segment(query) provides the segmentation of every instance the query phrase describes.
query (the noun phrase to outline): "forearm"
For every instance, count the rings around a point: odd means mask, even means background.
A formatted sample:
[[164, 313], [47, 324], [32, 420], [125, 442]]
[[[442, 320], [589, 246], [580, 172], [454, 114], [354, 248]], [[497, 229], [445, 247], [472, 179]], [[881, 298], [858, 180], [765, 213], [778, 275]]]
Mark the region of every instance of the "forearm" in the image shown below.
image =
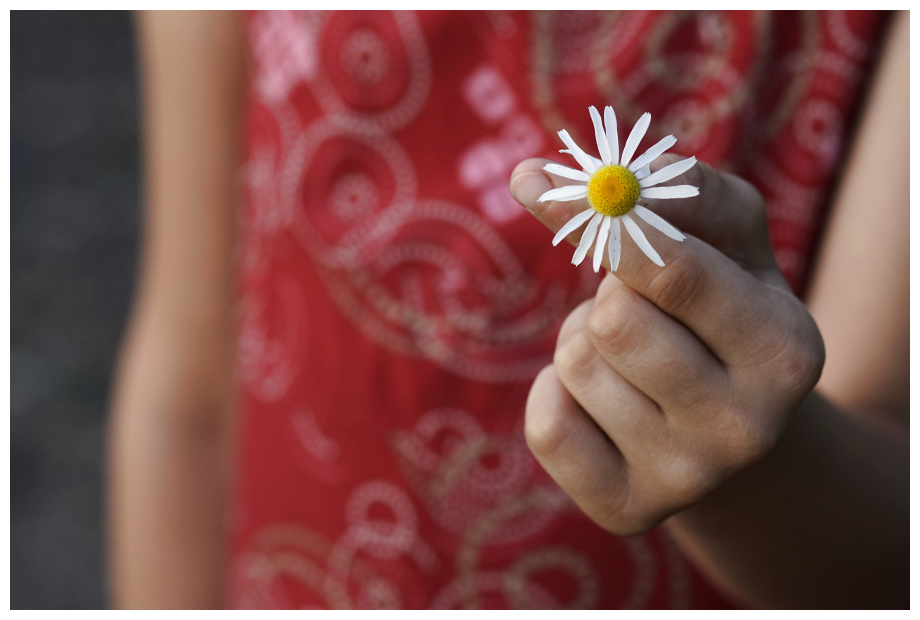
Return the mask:
[[675, 515], [665, 523], [682, 548], [713, 580], [742, 601], [756, 607], [906, 607], [908, 603], [909, 547], [909, 441], [907, 432], [844, 413], [814, 392], [793, 416], [774, 450], [762, 461], [737, 476], [700, 503]]
[[156, 11], [140, 14], [137, 21], [143, 98], [145, 213], [139, 293], [117, 376], [110, 431], [109, 478], [110, 561], [113, 603], [119, 607], [216, 607], [221, 605], [230, 453], [232, 438], [235, 276], [232, 252], [235, 242], [240, 130], [245, 89], [244, 30], [238, 15], [226, 12]]
[[229, 453], [232, 430], [230, 422], [231, 390], [219, 387], [222, 381], [205, 381], [186, 370], [189, 358], [167, 344], [169, 338], [156, 340], [153, 333], [129, 340], [114, 396], [110, 432], [108, 513], [110, 574], [112, 604], [120, 608], [212, 608], [221, 606], [223, 577]]

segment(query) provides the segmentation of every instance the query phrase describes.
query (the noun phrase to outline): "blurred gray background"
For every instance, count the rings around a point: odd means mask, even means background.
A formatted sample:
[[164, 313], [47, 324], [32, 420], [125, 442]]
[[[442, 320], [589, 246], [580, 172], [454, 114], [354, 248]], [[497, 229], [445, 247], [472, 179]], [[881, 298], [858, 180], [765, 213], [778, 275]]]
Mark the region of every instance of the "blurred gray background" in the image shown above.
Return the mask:
[[132, 292], [138, 233], [138, 116], [131, 14], [122, 12], [11, 12], [11, 108], [11, 460], [10, 603], [12, 608], [97, 608], [106, 606], [103, 558], [103, 439], [111, 369]]

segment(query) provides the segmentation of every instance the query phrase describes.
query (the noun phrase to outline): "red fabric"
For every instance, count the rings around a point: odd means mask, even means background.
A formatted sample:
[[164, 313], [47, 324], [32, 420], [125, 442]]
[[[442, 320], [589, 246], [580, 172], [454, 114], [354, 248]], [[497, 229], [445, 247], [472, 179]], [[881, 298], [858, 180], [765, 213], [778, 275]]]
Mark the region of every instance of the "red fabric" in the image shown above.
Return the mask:
[[551, 234], [508, 196], [508, 172], [521, 159], [541, 155], [564, 161], [555, 132], [566, 127], [586, 149], [594, 142], [587, 106], [614, 105], [624, 137], [642, 112], [652, 112], [652, 126], [639, 152], [670, 132], [679, 138], [675, 150], [744, 175], [761, 190], [768, 203], [772, 240], [786, 277], [800, 292], [884, 20], [876, 13], [373, 13], [280, 13], [249, 14], [252, 72], [244, 179], [247, 199], [242, 222], [239, 363], [242, 410], [228, 605], [243, 607], [731, 607], [705, 582], [660, 529], [628, 540], [609, 535], [584, 517], [534, 461], [523, 440], [523, 409], [531, 380], [551, 359], [558, 326], [573, 306], [592, 295], [600, 278], [588, 265], [570, 266], [571, 248], [551, 247]]

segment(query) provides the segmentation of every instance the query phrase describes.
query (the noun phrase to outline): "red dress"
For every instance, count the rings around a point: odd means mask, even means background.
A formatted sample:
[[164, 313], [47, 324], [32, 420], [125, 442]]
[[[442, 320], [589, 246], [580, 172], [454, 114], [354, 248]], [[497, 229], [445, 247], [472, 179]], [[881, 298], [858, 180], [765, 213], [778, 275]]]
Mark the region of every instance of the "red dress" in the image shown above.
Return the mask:
[[570, 265], [571, 249], [551, 247], [551, 234], [508, 195], [509, 172], [518, 161], [537, 155], [561, 160], [556, 131], [566, 127], [580, 145], [593, 144], [588, 105], [614, 105], [623, 137], [642, 112], [652, 112], [652, 126], [639, 152], [671, 132], [679, 139], [674, 150], [743, 175], [760, 188], [768, 204], [772, 240], [782, 269], [796, 291], [801, 291], [885, 18], [875, 13], [393, 13], [276, 13], [248, 14], [252, 69], [244, 178], [247, 199], [242, 219], [239, 366], [242, 406], [227, 604], [234, 607], [585, 608], [732, 606], [709, 586], [661, 530], [627, 540], [610, 535], [589, 521], [535, 462], [523, 440], [524, 404], [533, 376], [551, 361], [557, 329], [569, 311], [594, 293], [601, 275]]

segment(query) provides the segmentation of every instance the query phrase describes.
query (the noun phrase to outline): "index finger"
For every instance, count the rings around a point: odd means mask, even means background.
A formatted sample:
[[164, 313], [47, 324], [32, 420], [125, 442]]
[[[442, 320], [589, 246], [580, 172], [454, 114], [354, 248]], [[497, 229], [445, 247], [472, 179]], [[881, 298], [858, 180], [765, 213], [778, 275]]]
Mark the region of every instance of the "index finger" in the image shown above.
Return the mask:
[[[691, 234], [681, 242], [668, 238], [638, 218], [633, 218], [664, 263], [663, 267], [656, 265], [641, 251], [624, 229], [619, 265], [615, 273], [618, 278], [690, 329], [727, 365], [744, 365], [773, 352], [765, 351], [765, 345], [773, 343], [778, 318], [789, 315], [777, 309], [788, 301], [776, 289], [766, 286], [724, 254]], [[512, 173], [511, 194], [552, 231], [559, 231], [574, 215], [591, 208], [585, 200], [539, 203], [537, 199], [545, 192], [556, 186], [556, 180], [541, 171], [547, 160], [526, 160]], [[566, 240], [573, 245], [578, 245], [581, 229], [569, 233]], [[602, 264], [609, 269], [608, 255], [605, 251]]]

